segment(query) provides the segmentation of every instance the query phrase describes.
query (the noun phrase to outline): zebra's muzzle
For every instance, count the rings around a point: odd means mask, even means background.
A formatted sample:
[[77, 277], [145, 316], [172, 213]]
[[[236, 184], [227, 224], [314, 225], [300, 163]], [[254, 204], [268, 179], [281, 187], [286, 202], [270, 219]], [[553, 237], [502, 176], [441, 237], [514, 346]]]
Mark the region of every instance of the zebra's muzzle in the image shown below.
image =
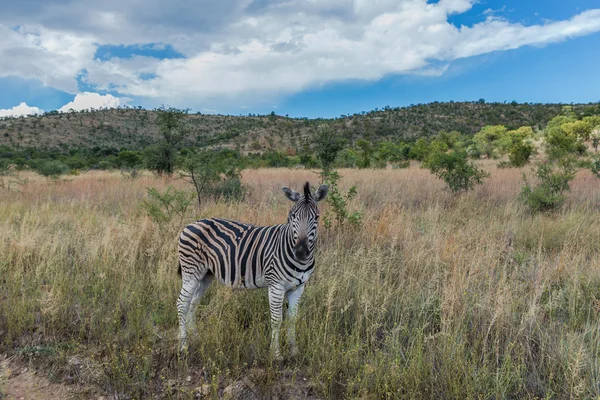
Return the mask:
[[304, 238], [304, 239], [299, 240], [294, 248], [294, 254], [297, 259], [301, 261], [305, 260], [309, 256], [308, 238]]

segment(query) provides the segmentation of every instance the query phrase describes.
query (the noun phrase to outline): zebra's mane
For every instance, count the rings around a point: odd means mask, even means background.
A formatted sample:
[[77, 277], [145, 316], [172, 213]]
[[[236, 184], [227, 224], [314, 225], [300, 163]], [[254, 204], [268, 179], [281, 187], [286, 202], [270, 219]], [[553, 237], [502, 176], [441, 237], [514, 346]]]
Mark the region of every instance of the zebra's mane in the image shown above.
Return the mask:
[[306, 182], [304, 186], [304, 195], [305, 199], [309, 199], [313, 196], [312, 195], [310, 191], [310, 186], [309, 182]]

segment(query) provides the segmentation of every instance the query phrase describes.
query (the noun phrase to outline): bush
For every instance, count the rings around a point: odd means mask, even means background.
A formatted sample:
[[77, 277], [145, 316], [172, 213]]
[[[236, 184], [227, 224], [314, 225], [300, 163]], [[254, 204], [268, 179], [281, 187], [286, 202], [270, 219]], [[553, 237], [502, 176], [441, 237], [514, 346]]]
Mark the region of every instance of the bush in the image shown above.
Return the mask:
[[198, 153], [190, 153], [180, 160], [181, 171], [179, 172], [180, 177], [191, 183], [195, 190], [199, 206], [202, 206], [202, 201], [204, 196], [231, 201], [236, 200], [241, 200], [245, 196], [246, 188], [241, 184], [240, 167], [240, 162], [236, 157], [239, 153], [234, 154], [225, 150], [219, 151], [205, 150]]
[[211, 187], [209, 191], [209, 195], [216, 199], [221, 199], [227, 201], [242, 201], [247, 194], [247, 189], [245, 185], [243, 185], [239, 176], [233, 176], [231, 177], [227, 177], [218, 182]]
[[424, 166], [430, 170], [432, 174], [441, 179], [445, 182], [453, 193], [458, 193], [462, 191], [467, 191], [473, 189], [475, 185], [482, 184], [484, 179], [489, 177], [489, 173], [476, 167], [472, 162], [468, 161], [467, 153], [463, 151], [453, 151], [448, 153], [438, 152], [433, 152], [428, 158]]
[[140, 152], [134, 151], [124, 150], [117, 153], [117, 158], [119, 167], [126, 168], [135, 168], [139, 166], [142, 162], [142, 158]]
[[62, 175], [66, 174], [69, 170], [68, 166], [58, 161], [54, 160], [50, 160], [46, 161], [43, 161], [35, 167], [35, 171], [39, 174], [47, 178], [57, 181], [60, 177]]
[[96, 164], [97, 169], [106, 170], [110, 170], [114, 168], [114, 166], [111, 162], [106, 160], [102, 160]]
[[509, 150], [509, 162], [511, 166], [517, 167], [521, 167], [525, 165], [529, 162], [530, 157], [534, 151], [533, 145], [529, 143], [525, 142], [520, 142], [513, 145]]
[[406, 161], [400, 161], [392, 164], [392, 169], [405, 169], [410, 167], [410, 161], [408, 160], [404, 160]]
[[559, 167], [551, 162], [540, 163], [537, 168], [536, 175], [539, 181], [538, 185], [533, 187], [527, 182], [524, 174], [525, 184], [522, 189], [520, 196], [522, 200], [531, 212], [542, 212], [554, 210], [561, 206], [564, 202], [565, 198], [564, 193], [570, 191], [570, 183], [575, 177], [577, 171], [573, 161], [563, 160]]
[[142, 155], [143, 163], [144, 167], [159, 174], [168, 173], [170, 166], [170, 161], [173, 156], [173, 149], [170, 148], [163, 143], [159, 143], [147, 147], [143, 150]]
[[163, 194], [154, 188], [147, 188], [148, 199], [142, 201], [142, 206], [145, 210], [147, 214], [155, 222], [160, 225], [170, 222], [175, 216], [179, 217], [181, 223], [183, 222], [185, 215], [193, 200], [194, 194], [185, 191], [177, 190], [170, 186]]
[[317, 131], [314, 137], [314, 142], [316, 149], [317, 157], [320, 161], [324, 170], [328, 170], [334, 162], [338, 153], [344, 148], [344, 140], [341, 135], [328, 125], [323, 125], [318, 127]]
[[338, 182], [341, 177], [337, 171], [333, 170], [323, 170], [320, 175], [322, 182], [329, 186], [326, 201], [331, 206], [331, 210], [325, 213], [323, 218], [325, 227], [329, 229], [335, 224], [339, 229], [347, 223], [354, 226], [360, 225], [362, 219], [362, 215], [359, 211], [351, 212], [348, 209], [348, 204], [351, 199], [356, 196], [357, 190], [355, 186], [350, 187], [345, 195], [339, 189]]

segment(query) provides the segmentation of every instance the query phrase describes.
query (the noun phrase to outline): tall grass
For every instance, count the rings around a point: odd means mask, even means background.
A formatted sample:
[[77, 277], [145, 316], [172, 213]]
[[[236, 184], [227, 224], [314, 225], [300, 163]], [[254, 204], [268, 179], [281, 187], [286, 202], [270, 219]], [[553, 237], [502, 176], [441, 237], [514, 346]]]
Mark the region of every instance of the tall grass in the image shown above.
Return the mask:
[[[115, 173], [87, 173], [56, 184], [29, 175], [30, 183], [18, 192], [0, 191], [0, 352], [21, 355], [56, 380], [96, 385], [100, 392], [143, 398], [153, 397], [194, 398], [193, 388], [205, 383], [216, 398], [229, 383], [248, 376], [262, 393], [281, 393], [282, 382], [305, 387], [313, 397], [328, 398], [588, 398], [600, 397], [600, 183], [590, 175], [579, 175], [563, 211], [547, 215], [529, 215], [518, 201], [522, 171], [485, 166], [493, 176], [471, 193], [453, 198], [440, 182], [423, 169], [341, 171], [343, 189], [356, 184], [359, 193], [350, 206], [363, 211], [363, 227], [330, 232], [321, 227], [316, 268], [301, 302], [297, 333], [301, 355], [281, 368], [270, 361], [268, 300], [265, 291], [233, 292], [214, 284], [198, 307], [198, 335], [192, 336], [187, 360], [177, 357], [175, 301], [179, 290], [176, 250], [179, 220], [158, 228], [139, 206], [148, 186], [162, 188], [183, 183], [146, 175], [132, 182]], [[244, 203], [206, 203], [202, 210], [191, 210], [188, 221], [207, 216], [220, 216], [263, 225], [284, 222], [290, 205], [279, 189], [283, 185], [299, 188], [306, 179], [316, 184], [318, 176], [309, 171], [274, 169], [245, 171], [242, 177], [251, 190]]]

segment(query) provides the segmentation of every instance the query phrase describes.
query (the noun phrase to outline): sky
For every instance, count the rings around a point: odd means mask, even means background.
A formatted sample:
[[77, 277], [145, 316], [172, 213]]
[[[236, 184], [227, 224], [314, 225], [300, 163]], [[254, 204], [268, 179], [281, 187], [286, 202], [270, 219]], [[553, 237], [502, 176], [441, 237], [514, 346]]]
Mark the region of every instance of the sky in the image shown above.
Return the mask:
[[189, 108], [193, 112], [241, 115], [272, 112], [293, 117], [333, 117], [389, 106], [394, 107], [436, 101], [462, 101], [575, 102], [600, 102], [600, 2], [596, 0], [270, 0], [171, 1], [167, 4], [158, 0], [30, 0], [15, 2], [3, 1], [0, 27], [0, 117], [82, 109], [125, 106]]

